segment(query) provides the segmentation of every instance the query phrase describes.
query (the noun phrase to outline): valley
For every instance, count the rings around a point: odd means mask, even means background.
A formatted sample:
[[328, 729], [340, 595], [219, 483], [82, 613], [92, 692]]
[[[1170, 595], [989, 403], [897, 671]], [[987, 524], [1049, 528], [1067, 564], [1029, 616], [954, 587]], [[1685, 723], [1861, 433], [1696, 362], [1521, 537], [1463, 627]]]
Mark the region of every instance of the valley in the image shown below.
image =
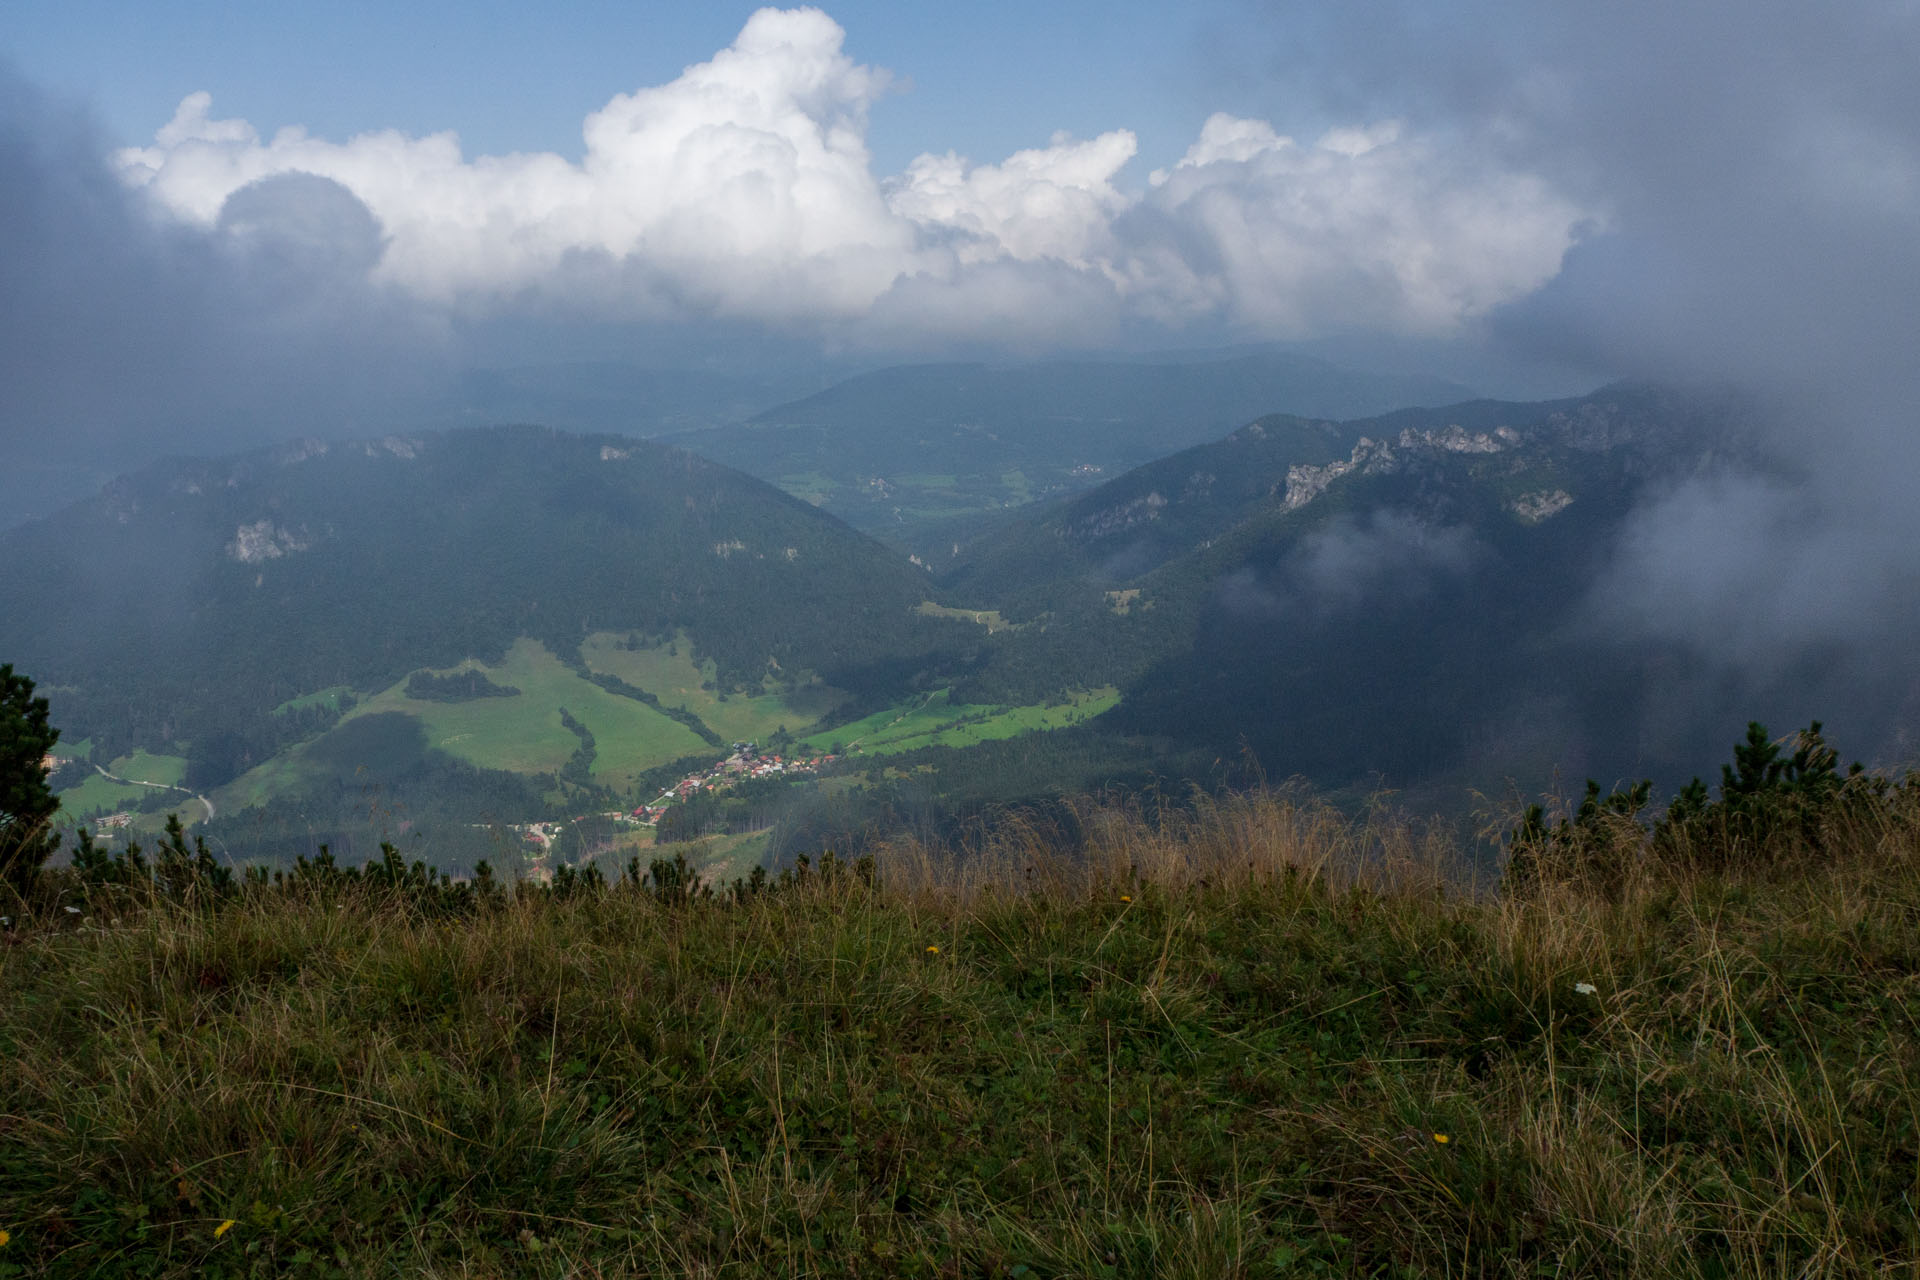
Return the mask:
[[[1580, 620], [1619, 528], [1652, 485], [1743, 449], [1737, 404], [1625, 385], [1555, 403], [1473, 401], [1347, 421], [1272, 412], [1064, 495], [993, 512], [907, 514], [884, 546], [813, 503], [667, 444], [530, 429], [485, 429], [161, 465], [51, 519], [0, 534], [28, 626], [0, 627], [0, 644], [47, 675], [60, 716], [90, 747], [59, 779], [67, 819], [149, 839], [174, 808], [236, 858], [390, 842], [454, 868], [524, 858], [509, 829], [645, 807], [747, 743], [771, 754], [835, 758], [817, 769], [704, 795], [653, 837], [755, 838], [765, 858], [860, 842], [902, 820], [954, 825], [985, 808], [1113, 787], [1217, 785], [1237, 772], [1306, 779], [1336, 798], [1394, 786], [1444, 809], [1454, 795], [1567, 767], [1669, 778], [1729, 726], [1710, 715], [1649, 730], [1649, 707], [1612, 694], [1676, 678], [1677, 653], [1613, 638]], [[819, 399], [869, 413], [868, 426], [809, 426], [847, 467], [882, 468], [876, 403], [930, 381], [940, 395], [1012, 396], [1005, 375], [957, 367], [860, 379]], [[1786, 722], [1831, 709], [1833, 688], [1813, 680], [1744, 708]], [[1014, 445], [981, 437], [967, 446], [1005, 475], [1024, 470]], [[1842, 706], [1850, 730], [1874, 733], [1873, 717]], [[1048, 372], [1084, 389], [1089, 372]]]
[[1279, 411], [1348, 420], [1412, 404], [1451, 404], [1470, 398], [1468, 388], [1436, 378], [1368, 374], [1275, 349], [1246, 352], [1168, 353], [1157, 358], [1043, 362], [1023, 365], [947, 364], [896, 367], [856, 376], [813, 395], [757, 413], [740, 423], [672, 434], [672, 442], [762, 478], [931, 563], [941, 548], [990, 524], [994, 517], [1037, 501], [1085, 491], [1172, 450], [1210, 440], [1263, 414]]

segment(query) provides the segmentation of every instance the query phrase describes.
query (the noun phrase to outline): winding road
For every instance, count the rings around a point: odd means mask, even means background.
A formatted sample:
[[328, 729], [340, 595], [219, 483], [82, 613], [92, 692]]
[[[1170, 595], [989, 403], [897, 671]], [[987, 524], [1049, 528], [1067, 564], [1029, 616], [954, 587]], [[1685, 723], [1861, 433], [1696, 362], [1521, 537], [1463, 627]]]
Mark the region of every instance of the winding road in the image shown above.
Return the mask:
[[111, 781], [126, 785], [174, 791], [188, 796], [202, 804], [206, 811], [203, 822], [211, 822], [216, 812], [214, 804], [205, 796], [177, 786], [127, 778], [113, 774], [98, 764], [92, 764], [97, 773]]

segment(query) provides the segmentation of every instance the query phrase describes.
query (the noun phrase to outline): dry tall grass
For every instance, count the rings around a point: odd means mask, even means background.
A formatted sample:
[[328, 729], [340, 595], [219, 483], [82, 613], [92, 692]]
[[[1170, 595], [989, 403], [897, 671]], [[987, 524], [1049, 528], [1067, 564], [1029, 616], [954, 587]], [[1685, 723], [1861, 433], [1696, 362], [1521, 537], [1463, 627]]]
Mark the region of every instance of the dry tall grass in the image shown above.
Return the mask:
[[145, 907], [80, 891], [0, 948], [0, 1262], [20, 1274], [1228, 1276], [1292, 1275], [1868, 1276], [1920, 1266], [1920, 842], [1912, 794], [1894, 790], [1879, 811], [1838, 814], [1810, 853], [1708, 872], [1650, 856], [1643, 832], [1614, 827], [1627, 873], [1601, 891], [1587, 876], [1542, 874], [1522, 896], [1492, 893], [1454, 832], [1379, 808], [1353, 820], [1304, 793], [1279, 788], [1156, 810], [1087, 803], [1047, 827], [1022, 816], [979, 828], [956, 850], [906, 842], [878, 851], [872, 883], [846, 870], [747, 898], [673, 904], [630, 886], [572, 896], [509, 895], [454, 916], [420, 911], [389, 891], [248, 889], [220, 908]]

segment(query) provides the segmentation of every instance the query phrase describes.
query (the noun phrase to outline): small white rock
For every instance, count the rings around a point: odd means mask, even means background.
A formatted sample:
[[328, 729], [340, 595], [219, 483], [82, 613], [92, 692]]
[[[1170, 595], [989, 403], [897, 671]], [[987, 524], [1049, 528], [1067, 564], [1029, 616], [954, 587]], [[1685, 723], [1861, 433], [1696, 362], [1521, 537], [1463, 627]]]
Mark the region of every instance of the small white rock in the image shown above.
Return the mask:
[[1576, 982], [1573, 988], [1574, 992], [1579, 995], [1590, 996], [1597, 994], [1597, 988], [1594, 984], [1586, 982]]

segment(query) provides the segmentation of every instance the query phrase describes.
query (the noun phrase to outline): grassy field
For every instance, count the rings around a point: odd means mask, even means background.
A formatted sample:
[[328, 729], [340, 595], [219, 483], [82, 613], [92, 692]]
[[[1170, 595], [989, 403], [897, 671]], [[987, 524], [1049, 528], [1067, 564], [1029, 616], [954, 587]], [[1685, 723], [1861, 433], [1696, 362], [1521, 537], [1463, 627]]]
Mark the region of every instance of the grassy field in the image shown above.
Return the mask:
[[714, 678], [713, 663], [695, 664], [689, 642], [683, 635], [669, 644], [633, 649], [622, 647], [623, 637], [604, 632], [590, 635], [581, 647], [581, 656], [591, 671], [614, 676], [654, 695], [663, 705], [689, 711], [727, 741], [763, 741], [782, 726], [795, 734], [810, 726], [846, 696], [842, 692], [818, 684], [781, 692], [770, 692], [752, 696], [730, 694], [722, 701], [717, 690], [702, 687]]
[[1118, 690], [1108, 688], [1069, 695], [1060, 705], [1003, 707], [951, 703], [947, 690], [938, 691], [923, 698], [808, 737], [800, 744], [809, 750], [825, 750], [835, 743], [868, 754], [891, 754], [933, 746], [963, 747], [1031, 732], [1065, 727], [1106, 711], [1119, 702]]
[[305, 746], [296, 746], [270, 758], [212, 793], [220, 812], [229, 812], [265, 803], [276, 796], [301, 792], [321, 775], [305, 760]]
[[593, 734], [597, 748], [593, 777], [619, 786], [649, 768], [689, 754], [709, 751], [707, 745], [689, 729], [645, 705], [589, 684], [534, 640], [518, 640], [497, 667], [474, 663], [495, 683], [520, 689], [520, 695], [452, 703], [417, 701], [406, 696], [405, 681], [362, 702], [346, 719], [381, 711], [405, 711], [425, 723], [430, 745], [482, 767], [523, 772], [543, 772], [563, 767], [580, 742], [560, 721], [558, 712], [563, 706]]
[[[558, 719], [563, 706], [595, 737], [594, 778], [619, 788], [653, 767], [685, 756], [711, 754], [712, 748], [688, 727], [644, 704], [593, 685], [535, 641], [522, 638], [495, 667], [469, 662], [495, 683], [520, 690], [517, 695], [450, 703], [410, 699], [405, 680], [359, 701], [341, 720], [343, 726], [365, 716], [398, 712], [421, 721], [429, 745], [480, 767], [528, 773], [557, 772], [569, 762], [580, 742]], [[765, 741], [780, 728], [800, 734], [846, 697], [843, 692], [818, 684], [754, 695], [722, 694], [709, 686], [714, 671], [694, 662], [687, 639], [629, 650], [613, 633], [595, 633], [581, 647], [581, 657], [592, 672], [614, 676], [651, 694], [664, 706], [690, 711], [725, 741]], [[824, 750], [836, 740], [872, 753], [896, 753], [933, 745], [960, 746], [1068, 725], [1105, 711], [1119, 701], [1116, 690], [1075, 695], [1058, 707], [951, 706], [945, 692], [800, 740], [807, 750]], [[338, 767], [319, 768], [308, 756], [316, 744], [304, 744], [276, 756], [214, 793], [221, 812], [247, 808], [279, 795], [300, 792]], [[112, 809], [139, 802], [144, 792], [96, 778], [71, 792], [74, 803]], [[943, 611], [995, 628], [998, 615]], [[159, 771], [166, 760], [185, 761], [141, 753], [141, 768]], [[295, 701], [302, 704], [340, 693], [329, 689]]]
[[636, 858], [644, 869], [653, 859], [683, 856], [691, 867], [708, 883], [722, 885], [746, 876], [765, 859], [771, 833], [766, 831], [747, 833], [714, 835], [687, 842], [654, 845], [652, 829], [646, 829], [621, 842], [621, 847], [614, 852], [597, 856], [592, 861], [608, 879], [616, 879], [627, 870], [629, 859]]
[[[407, 697], [405, 680], [362, 700], [341, 720], [343, 725], [370, 714], [400, 712], [421, 721], [430, 746], [481, 767], [529, 773], [557, 771], [566, 765], [581, 743], [562, 723], [558, 713], [564, 706], [595, 738], [594, 779], [619, 787], [649, 769], [686, 755], [710, 753], [711, 748], [687, 727], [640, 702], [607, 691], [583, 679], [534, 640], [518, 640], [497, 667], [470, 662], [495, 683], [521, 690], [517, 696], [480, 698], [454, 703], [417, 700]], [[310, 744], [283, 753], [223, 788], [216, 799], [222, 808], [244, 808], [280, 793], [301, 790], [318, 775], [307, 759]]]
[[135, 807], [152, 795], [153, 787], [128, 784], [145, 782], [173, 787], [183, 781], [188, 763], [184, 757], [156, 753], [141, 749], [116, 759], [106, 766], [107, 772], [128, 781], [119, 782], [95, 772], [77, 785], [61, 792], [61, 812], [72, 819]]
[[1239, 796], [1151, 825], [1129, 811], [1085, 809], [1076, 825], [1092, 842], [1070, 854], [1018, 821], [998, 829], [961, 862], [907, 843], [880, 854], [875, 881], [844, 873], [741, 899], [682, 902], [633, 888], [499, 896], [459, 909], [371, 886], [248, 889], [220, 906], [151, 908], [70, 887], [0, 944], [0, 1265], [8, 1276], [1067, 1277], [1884, 1277], [1920, 1266], [1920, 808], [1910, 790], [1883, 812], [1819, 827], [1799, 860], [1709, 873], [1645, 861], [1610, 890], [1548, 878], [1517, 898], [1477, 892], [1452, 869], [1472, 853], [1455, 836], [1378, 813], [1356, 822], [1296, 794]]
[[115, 782], [96, 773], [60, 793], [61, 812], [64, 817], [77, 819], [100, 813], [110, 813], [136, 806], [146, 798], [149, 789]]
[[942, 606], [930, 601], [925, 601], [916, 607], [916, 612], [923, 616], [938, 617], [970, 622], [985, 628], [989, 634], [1006, 629], [1018, 629], [1016, 625], [1008, 623], [998, 610], [972, 610]]
[[183, 781], [189, 763], [185, 757], [153, 753], [143, 748], [118, 758], [107, 765], [107, 772], [132, 781], [176, 786]]

